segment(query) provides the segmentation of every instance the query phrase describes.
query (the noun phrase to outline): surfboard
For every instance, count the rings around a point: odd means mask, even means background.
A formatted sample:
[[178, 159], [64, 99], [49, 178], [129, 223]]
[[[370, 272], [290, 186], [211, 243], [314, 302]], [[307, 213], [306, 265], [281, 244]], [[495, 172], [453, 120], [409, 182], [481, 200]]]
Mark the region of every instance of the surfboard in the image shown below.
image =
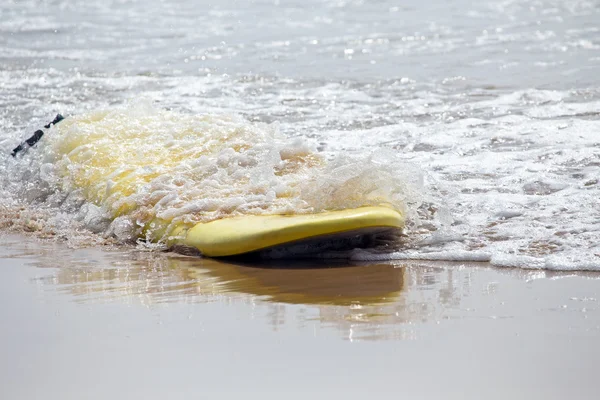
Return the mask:
[[[273, 139], [249, 126], [221, 119], [213, 120], [201, 118], [181, 124], [178, 119], [183, 117], [167, 113], [135, 115], [104, 111], [61, 121], [44, 138], [48, 147], [45, 158], [54, 158], [54, 172], [62, 177], [63, 190], [80, 193], [87, 201], [105, 210], [111, 220], [126, 216], [137, 230], [140, 237], [150, 241], [163, 243], [170, 247], [181, 246], [191, 247], [208, 257], [236, 256], [284, 245], [310, 242], [313, 249], [319, 249], [319, 241], [334, 242], [338, 239], [355, 238], [405, 226], [403, 213], [382, 201], [378, 204], [360, 204], [347, 208], [290, 211], [290, 206], [271, 207], [269, 202], [287, 204], [293, 201], [293, 183], [307, 178], [304, 172], [317, 167], [321, 161], [314, 154], [285, 150], [278, 151], [280, 158], [265, 176], [276, 183], [261, 186], [254, 174], [265, 174], [264, 168], [256, 164], [274, 152], [268, 146]], [[239, 198], [253, 200], [260, 197], [260, 204], [247, 211], [238, 211]], [[275, 195], [269, 194], [272, 186], [281, 186], [277, 178], [289, 186]], [[227, 205], [235, 195], [238, 199], [233, 206]], [[220, 174], [219, 182], [210, 173]], [[357, 195], [349, 189], [347, 196]], [[254, 152], [253, 146], [263, 150]]]
[[369, 235], [382, 231], [401, 228], [404, 224], [404, 220], [399, 212], [386, 207], [374, 207], [373, 206], [311, 214], [293, 215], [265, 215], [234, 217], [221, 219], [206, 223], [197, 224], [187, 231], [182, 239], [178, 239], [175, 243], [197, 248], [202, 254], [214, 257], [238, 255], [283, 245], [304, 242], [318, 248], [315, 242], [320, 240], [329, 242], [354, 236]]

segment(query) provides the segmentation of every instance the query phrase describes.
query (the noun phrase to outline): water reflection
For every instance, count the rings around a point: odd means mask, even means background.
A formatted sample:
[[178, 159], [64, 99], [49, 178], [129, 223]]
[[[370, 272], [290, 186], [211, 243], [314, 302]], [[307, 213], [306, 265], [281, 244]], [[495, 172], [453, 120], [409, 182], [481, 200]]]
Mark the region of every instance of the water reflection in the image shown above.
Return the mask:
[[130, 251], [108, 253], [101, 255], [104, 260], [99, 262], [95, 259], [54, 262], [50, 260], [36, 261], [36, 267], [54, 269], [53, 274], [38, 278], [38, 282], [43, 285], [58, 285], [58, 290], [72, 294], [79, 301], [136, 297], [146, 304], [165, 302], [207, 302], [224, 295], [232, 297], [244, 296], [256, 297], [263, 301], [293, 304], [306, 304], [339, 306], [378, 305], [393, 302], [397, 299], [403, 287], [405, 268], [388, 264], [370, 265], [357, 265], [308, 261], [301, 263], [284, 262], [265, 264], [246, 263], [197, 258], [164, 253]]
[[[218, 302], [236, 307], [247, 304], [276, 331], [289, 324], [305, 329], [311, 326], [338, 331], [350, 339], [358, 338], [409, 337], [413, 334], [404, 327], [398, 331], [389, 327], [401, 323], [429, 319], [435, 311], [432, 303], [404, 296], [406, 266], [388, 264], [368, 265], [354, 265], [335, 263], [281, 263], [266, 265], [235, 263], [170, 254], [133, 251], [101, 252], [85, 260], [81, 257], [62, 259], [59, 263], [46, 259], [36, 261], [36, 266], [52, 272], [35, 279], [45, 289], [55, 289], [70, 296], [78, 302], [138, 302], [153, 307], [161, 303], [195, 303]], [[416, 284], [431, 284], [437, 281], [423, 269], [414, 279]], [[254, 310], [257, 303], [262, 310]], [[291, 305], [304, 305], [299, 308]]]
[[[140, 303], [154, 308], [166, 303], [206, 303], [217, 302], [222, 305], [236, 307], [251, 307], [247, 310], [265, 320], [274, 331], [293, 324], [298, 329], [333, 329], [349, 339], [410, 338], [416, 336], [415, 327], [417, 322], [438, 322], [446, 319], [471, 317], [469, 303], [485, 303], [486, 299], [495, 296], [496, 280], [504, 274], [524, 280], [551, 276], [549, 272], [515, 270], [502, 272], [484, 267], [433, 263], [354, 265], [336, 262], [320, 263], [280, 261], [274, 264], [247, 264], [131, 249], [94, 249], [71, 250], [58, 243], [26, 241], [2, 243], [2, 259], [25, 258], [38, 268], [34, 282], [44, 291], [57, 291], [73, 301], [85, 303], [94, 302]], [[480, 314], [472, 313], [473, 317], [489, 317], [489, 309]]]

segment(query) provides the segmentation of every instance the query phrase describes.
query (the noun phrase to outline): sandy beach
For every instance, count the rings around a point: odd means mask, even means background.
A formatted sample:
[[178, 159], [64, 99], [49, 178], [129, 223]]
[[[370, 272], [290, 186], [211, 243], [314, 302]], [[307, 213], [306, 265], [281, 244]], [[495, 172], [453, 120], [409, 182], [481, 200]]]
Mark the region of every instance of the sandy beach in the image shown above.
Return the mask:
[[598, 282], [599, 274], [495, 269], [484, 264], [408, 263], [365, 265], [285, 263], [249, 266], [164, 253], [108, 248], [69, 249], [65, 244], [14, 235], [0, 237], [0, 309], [2, 354], [0, 398], [13, 399], [199, 398], [276, 398], [304, 398], [308, 395], [359, 398], [382, 394], [414, 398], [464, 398], [593, 399], [598, 395], [594, 366], [599, 358], [600, 320]]

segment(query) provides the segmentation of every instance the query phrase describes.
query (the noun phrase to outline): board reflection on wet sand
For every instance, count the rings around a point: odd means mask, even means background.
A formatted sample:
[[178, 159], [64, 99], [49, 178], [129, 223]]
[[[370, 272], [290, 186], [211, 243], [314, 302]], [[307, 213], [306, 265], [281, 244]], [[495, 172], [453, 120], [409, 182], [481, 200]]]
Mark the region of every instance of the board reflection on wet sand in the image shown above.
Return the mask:
[[367, 339], [410, 338], [416, 335], [414, 328], [419, 323], [433, 323], [456, 318], [484, 318], [495, 316], [498, 299], [494, 297], [501, 277], [524, 282], [533, 278], [553, 275], [548, 271], [500, 270], [478, 265], [441, 264], [437, 263], [351, 264], [339, 261], [281, 261], [257, 264], [209, 259], [131, 249], [69, 249], [59, 243], [26, 241], [22, 243], [13, 242], [7, 248], [11, 250], [4, 258], [25, 258], [37, 271], [33, 280], [43, 293], [58, 293], [68, 301], [80, 303], [106, 303], [141, 304], [151, 309], [172, 304], [212, 303], [239, 308], [255, 315], [277, 330], [293, 325], [311, 326], [338, 331], [343, 337]]
[[[267, 319], [274, 329], [293, 320], [302, 319], [341, 330], [345, 334], [354, 328], [367, 336], [376, 335], [379, 325], [392, 324], [432, 318], [435, 312], [430, 303], [405, 295], [407, 270], [413, 285], [434, 285], [439, 279], [426, 270], [390, 264], [366, 265], [352, 265], [341, 262], [303, 262], [281, 261], [265, 264], [245, 264], [183, 256], [174, 254], [136, 251], [103, 251], [96, 249], [68, 251], [52, 243], [43, 243], [41, 247], [48, 247], [40, 258], [41, 248], [36, 248], [37, 260], [34, 265], [48, 272], [34, 280], [45, 291], [55, 291], [70, 296], [75, 302], [109, 302], [140, 303], [150, 307], [166, 303], [198, 303], [217, 302], [234, 305], [259, 303], [266, 308]], [[290, 304], [307, 305], [314, 311], [286, 317]], [[439, 291], [445, 302], [452, 301], [446, 296], [452, 292], [445, 288]], [[27, 256], [27, 251], [21, 250], [19, 257]]]

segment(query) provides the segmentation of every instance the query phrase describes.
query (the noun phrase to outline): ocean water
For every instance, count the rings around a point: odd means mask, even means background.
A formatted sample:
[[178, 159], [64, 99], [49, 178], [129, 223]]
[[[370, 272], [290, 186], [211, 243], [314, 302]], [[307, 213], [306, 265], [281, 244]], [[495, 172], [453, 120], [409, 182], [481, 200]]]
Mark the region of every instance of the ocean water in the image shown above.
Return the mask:
[[[455, 261], [487, 261], [496, 266], [564, 270], [600, 270], [600, 25], [600, 4], [596, 1], [566, 1], [409, 2], [402, 5], [392, 1], [176, 1], [6, 1], [0, 4], [0, 146], [7, 156], [0, 158], [0, 226], [3, 231], [31, 232], [37, 236], [62, 238], [74, 246], [130, 243], [139, 214], [115, 222], [106, 202], [90, 202], [57, 171], [77, 167], [62, 164], [52, 146], [65, 136], [69, 139], [110, 136], [111, 129], [97, 125], [66, 133], [52, 127], [39, 144], [21, 157], [11, 158], [10, 151], [57, 114], [82, 118], [106, 111], [115, 125], [115, 151], [122, 150], [130, 171], [159, 175], [152, 185], [144, 186], [145, 194], [165, 200], [148, 211], [176, 218], [213, 218], [229, 212], [305, 212], [386, 201], [404, 210], [409, 218], [405, 237], [386, 251], [358, 250], [324, 257], [349, 257], [355, 260], [417, 259]], [[162, 170], [159, 155], [170, 145], [192, 154], [203, 152], [202, 145], [237, 132], [237, 136], [209, 157], [198, 156], [186, 182], [180, 170]], [[320, 162], [283, 180], [276, 173], [282, 162], [298, 158]], [[144, 148], [132, 154], [127, 132], [143, 135]], [[190, 191], [177, 192], [178, 197], [168, 197], [167, 190], [179, 184]], [[235, 148], [251, 149], [243, 161], [230, 152]], [[203, 140], [184, 135], [202, 125]], [[213, 189], [199, 193], [189, 186], [196, 182]], [[142, 200], [134, 195], [124, 201], [139, 207]], [[193, 197], [191, 209], [182, 208], [182, 200]], [[144, 172], [142, 161], [159, 169]]]

